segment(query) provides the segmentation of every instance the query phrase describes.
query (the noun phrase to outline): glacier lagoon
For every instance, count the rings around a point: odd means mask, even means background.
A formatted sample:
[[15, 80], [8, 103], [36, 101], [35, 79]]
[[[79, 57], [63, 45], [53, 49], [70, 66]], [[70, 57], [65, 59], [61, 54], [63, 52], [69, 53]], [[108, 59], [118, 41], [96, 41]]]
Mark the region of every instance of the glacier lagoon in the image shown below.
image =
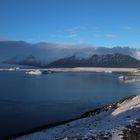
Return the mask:
[[83, 113], [90, 110], [100, 107], [106, 104], [120, 99], [127, 96], [132, 95], [139, 93], [140, 87], [140, 82], [125, 83], [122, 81], [118, 80], [118, 76], [122, 75], [122, 73], [83, 73], [70, 72], [64, 73], [56, 73], [45, 75], [28, 75], [23, 72], [0, 72], [0, 133], [0, 137], [11, 135], [20, 132], [25, 131], [32, 128], [37, 127], [48, 124], [70, 119], [78, 117]]

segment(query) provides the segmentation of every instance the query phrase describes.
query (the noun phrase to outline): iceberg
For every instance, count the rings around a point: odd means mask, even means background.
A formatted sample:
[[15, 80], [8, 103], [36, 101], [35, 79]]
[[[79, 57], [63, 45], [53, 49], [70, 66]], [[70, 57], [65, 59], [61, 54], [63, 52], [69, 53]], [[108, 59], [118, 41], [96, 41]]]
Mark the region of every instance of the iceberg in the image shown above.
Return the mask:
[[26, 72], [26, 74], [37, 75], [41, 75], [43, 73], [41, 71], [37, 69], [38, 70], [34, 70]]

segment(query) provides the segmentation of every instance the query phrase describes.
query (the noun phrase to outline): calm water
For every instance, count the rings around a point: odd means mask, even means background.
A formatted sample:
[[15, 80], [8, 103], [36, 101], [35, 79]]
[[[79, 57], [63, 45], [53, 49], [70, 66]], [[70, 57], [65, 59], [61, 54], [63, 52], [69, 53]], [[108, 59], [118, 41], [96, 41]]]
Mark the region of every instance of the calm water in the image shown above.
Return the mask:
[[31, 128], [58, 121], [65, 120], [76, 117], [87, 111], [119, 99], [126, 96], [135, 94], [140, 91], [140, 82], [129, 83], [125, 83], [118, 80], [118, 76], [121, 74], [113, 73], [115, 74], [95, 73], [58, 73], [46, 75], [36, 76], [28, 75], [23, 72], [0, 72], [0, 137], [15, 133], [21, 131]]

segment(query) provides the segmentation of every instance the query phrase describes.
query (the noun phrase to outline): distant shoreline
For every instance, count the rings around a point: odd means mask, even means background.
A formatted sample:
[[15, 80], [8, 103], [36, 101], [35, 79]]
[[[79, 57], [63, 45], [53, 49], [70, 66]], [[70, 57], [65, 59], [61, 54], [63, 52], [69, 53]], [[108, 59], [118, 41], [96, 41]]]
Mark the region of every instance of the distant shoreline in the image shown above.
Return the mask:
[[57, 72], [133, 72], [137, 70], [137, 68], [113, 68], [99, 67], [77, 67], [75, 68], [49, 68], [49, 70]]
[[[99, 67], [77, 67], [73, 68], [22, 68], [16, 71], [29, 71], [37, 69], [42, 70], [49, 70], [53, 72], [133, 72], [137, 70], [139, 68], [115, 68]], [[0, 68], [0, 71], [9, 71], [9, 68]]]

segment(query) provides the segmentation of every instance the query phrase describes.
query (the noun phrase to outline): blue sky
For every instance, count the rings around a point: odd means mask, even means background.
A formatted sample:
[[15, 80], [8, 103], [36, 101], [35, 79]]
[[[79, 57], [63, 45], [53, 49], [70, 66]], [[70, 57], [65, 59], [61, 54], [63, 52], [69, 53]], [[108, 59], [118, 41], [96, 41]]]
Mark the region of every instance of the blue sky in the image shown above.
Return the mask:
[[84, 43], [91, 44], [95, 46], [115, 46], [119, 45], [123, 46], [140, 47], [140, 0], [0, 0], [0, 40], [23, 40], [31, 42], [39, 42], [41, 41], [57, 43], [74, 44]]

